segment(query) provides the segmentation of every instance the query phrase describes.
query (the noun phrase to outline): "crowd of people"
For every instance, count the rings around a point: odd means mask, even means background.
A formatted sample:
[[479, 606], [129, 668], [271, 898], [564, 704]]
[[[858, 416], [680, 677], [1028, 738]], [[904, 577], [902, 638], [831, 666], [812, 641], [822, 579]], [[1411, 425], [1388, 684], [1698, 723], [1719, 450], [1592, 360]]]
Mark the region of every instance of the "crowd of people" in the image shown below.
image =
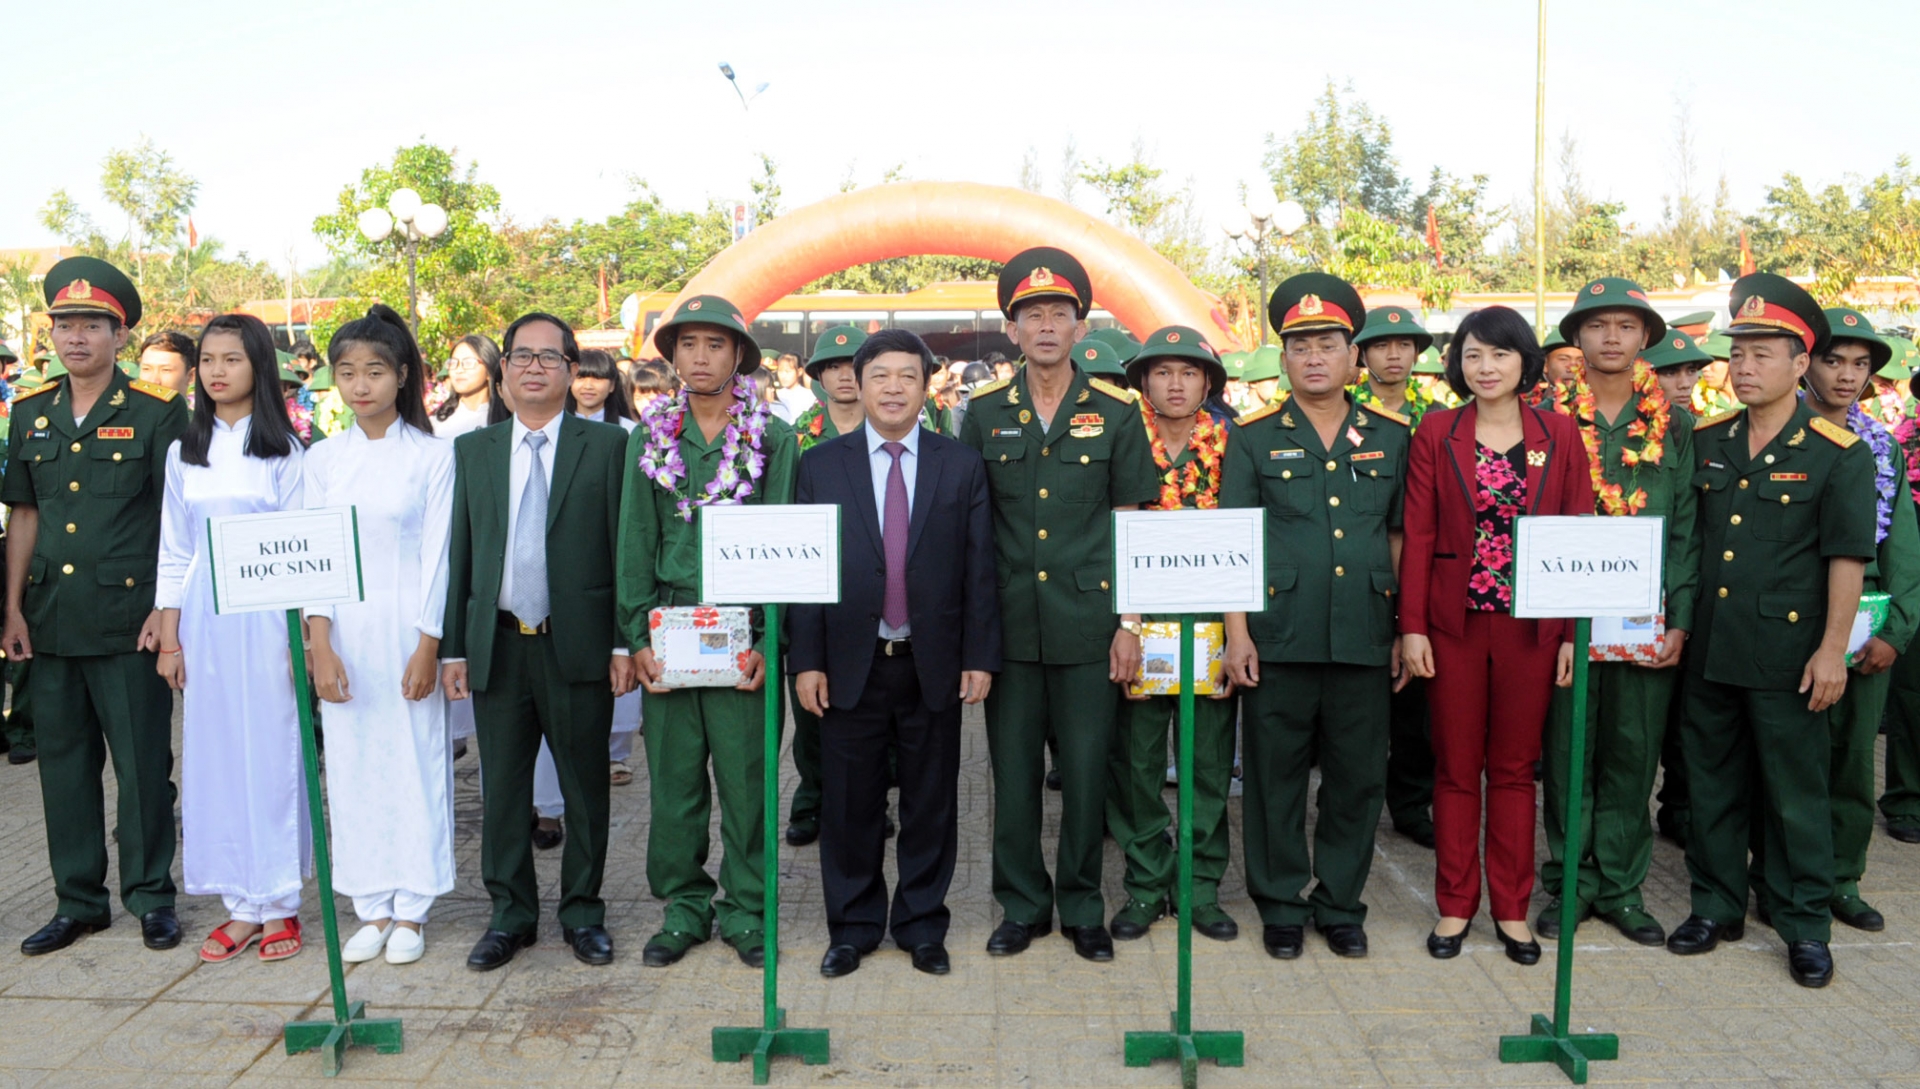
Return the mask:
[[[1416, 316], [1322, 272], [1289, 277], [1267, 301], [1278, 344], [1223, 358], [1195, 328], [1088, 332], [1095, 278], [1068, 252], [1036, 247], [1004, 265], [998, 295], [1019, 358], [950, 362], [905, 330], [821, 329], [808, 359], [761, 352], [740, 310], [718, 295], [683, 299], [636, 361], [580, 348], [567, 322], [540, 312], [454, 344], [444, 369], [429, 365], [400, 315], [378, 304], [313, 349], [279, 353], [261, 321], [239, 313], [137, 342], [137, 378], [118, 367], [142, 315], [137, 287], [110, 263], [70, 257], [45, 279], [53, 354], [10, 390], [4, 648], [14, 693], [6, 738], [17, 764], [38, 758], [57, 906], [22, 952], [49, 954], [110, 923], [103, 767], [116, 769], [120, 900], [154, 950], [180, 943], [172, 868], [179, 805], [185, 893], [221, 897], [228, 919], [200, 943], [203, 961], [296, 956], [310, 839], [297, 721], [302, 699], [322, 708], [336, 888], [354, 902], [346, 960], [418, 961], [434, 900], [453, 889], [452, 765], [470, 738], [481, 767], [483, 879], [493, 910], [466, 963], [481, 972], [507, 964], [540, 933], [534, 850], [562, 849], [556, 913], [564, 942], [589, 965], [615, 959], [603, 898], [611, 787], [633, 781], [637, 735], [649, 780], [646, 880], [665, 910], [641, 960], [665, 968], [717, 935], [748, 966], [764, 964], [763, 614], [743, 609], [735, 644], [700, 593], [698, 508], [715, 504], [835, 503], [842, 511], [841, 602], [792, 607], [779, 640], [798, 779], [784, 838], [819, 848], [829, 941], [820, 971], [842, 977], [889, 938], [925, 973], [949, 972], [947, 894], [956, 866], [961, 708], [983, 703], [991, 772], [992, 956], [1016, 956], [1057, 925], [1079, 956], [1099, 963], [1170, 915], [1176, 873], [1164, 795], [1175, 695], [1143, 683], [1143, 648], [1178, 619], [1113, 612], [1111, 511], [1232, 508], [1264, 512], [1266, 609], [1198, 618], [1214, 649], [1195, 716], [1192, 928], [1220, 942], [1239, 935], [1217, 892], [1230, 858], [1228, 800], [1244, 782], [1242, 864], [1267, 955], [1300, 958], [1310, 926], [1339, 957], [1368, 954], [1366, 891], [1380, 818], [1436, 854], [1431, 956], [1457, 957], [1483, 899], [1508, 958], [1536, 964], [1566, 902], [1637, 942], [1692, 956], [1742, 936], [1749, 908], [1786, 943], [1790, 976], [1807, 987], [1832, 980], [1831, 926], [1885, 927], [1861, 891], [1876, 801], [1895, 840], [1920, 839], [1920, 565], [1906, 342], [1770, 273], [1736, 281], [1728, 314], [1665, 318], [1629, 279], [1596, 279], [1545, 339], [1505, 306], [1468, 313], [1440, 352]], [[1589, 650], [1584, 821], [1573, 858], [1564, 821], [1575, 667], [1571, 621], [1514, 617], [1514, 519], [1543, 514], [1665, 519], [1662, 611]], [[312, 692], [295, 692], [277, 617], [215, 613], [205, 523], [214, 516], [352, 505], [357, 509], [365, 600], [305, 614]], [[1642, 896], [1656, 833], [1684, 844], [1691, 913], [1669, 933]], [[661, 629], [693, 613], [735, 654], [715, 682], [695, 683]], [[1103, 835], [1122, 846], [1124, 903], [1103, 897]], [[1050, 869], [1041, 813], [1050, 786], [1061, 811]], [[1543, 782], [1547, 861], [1535, 874], [1536, 781]], [[184, 721], [177, 798], [170, 724], [176, 692]], [[1884, 720], [1887, 776], [1876, 799], [1875, 746]], [[883, 876], [887, 840], [896, 841], [897, 887]], [[708, 866], [716, 792], [721, 858]]]

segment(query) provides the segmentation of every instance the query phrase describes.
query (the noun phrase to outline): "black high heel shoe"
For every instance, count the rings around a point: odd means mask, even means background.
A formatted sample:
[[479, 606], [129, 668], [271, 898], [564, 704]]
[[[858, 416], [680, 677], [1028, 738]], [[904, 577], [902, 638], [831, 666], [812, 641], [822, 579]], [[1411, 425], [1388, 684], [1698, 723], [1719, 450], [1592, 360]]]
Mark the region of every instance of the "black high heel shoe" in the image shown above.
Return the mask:
[[1508, 935], [1496, 922], [1496, 933], [1505, 949], [1506, 956], [1516, 963], [1523, 965], [1534, 965], [1541, 959], [1541, 948], [1536, 940], [1520, 941]]
[[1465, 937], [1470, 929], [1470, 923], [1457, 934], [1449, 936], [1438, 935], [1437, 931], [1430, 933], [1427, 942], [1427, 950], [1434, 959], [1452, 959], [1460, 954]]

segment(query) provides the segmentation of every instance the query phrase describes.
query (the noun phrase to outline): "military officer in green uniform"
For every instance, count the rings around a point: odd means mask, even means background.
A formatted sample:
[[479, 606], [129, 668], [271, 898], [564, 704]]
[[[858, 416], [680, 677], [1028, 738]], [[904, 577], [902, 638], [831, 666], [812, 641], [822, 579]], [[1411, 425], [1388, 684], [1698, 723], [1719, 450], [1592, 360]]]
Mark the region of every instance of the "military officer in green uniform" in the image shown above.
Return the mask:
[[[1218, 506], [1230, 429], [1206, 405], [1224, 386], [1226, 371], [1197, 329], [1171, 325], [1153, 333], [1127, 369], [1130, 382], [1141, 394], [1140, 409], [1149, 433], [1161, 494], [1144, 509], [1210, 509]], [[1127, 903], [1112, 917], [1111, 932], [1114, 939], [1135, 940], [1173, 910], [1176, 856], [1167, 834], [1171, 822], [1163, 795], [1170, 727], [1177, 723], [1179, 695], [1150, 695], [1129, 690], [1116, 724], [1107, 805], [1107, 826], [1125, 854]], [[1237, 924], [1218, 904], [1217, 888], [1229, 861], [1227, 809], [1235, 744], [1234, 705], [1225, 679], [1209, 697], [1196, 699], [1194, 713], [1194, 856], [1192, 924], [1195, 931], [1218, 941], [1237, 938]], [[1197, 623], [1220, 625], [1221, 616], [1197, 617]], [[1154, 616], [1146, 622], [1178, 622], [1177, 616]], [[1074, 348], [1078, 359], [1087, 341]]]
[[166, 452], [187, 425], [186, 406], [173, 391], [130, 379], [114, 365], [142, 311], [137, 289], [118, 269], [98, 259], [78, 257], [56, 263], [43, 282], [54, 342], [68, 373], [17, 402], [1, 499], [13, 508], [7, 547], [7, 614], [0, 645], [11, 659], [34, 661], [31, 680], [48, 844], [58, 901], [53, 920], [22, 943], [22, 952], [34, 956], [63, 948], [110, 923], [102, 770], [110, 755], [118, 782], [117, 835], [121, 902], [140, 922], [148, 948], [170, 949], [180, 941], [170, 869], [176, 848], [171, 774], [171, 694], [155, 667], [160, 625], [153, 607]]
[[1750, 821], [1765, 821], [1766, 879], [1774, 929], [1787, 944], [1790, 975], [1803, 986], [1825, 986], [1833, 975], [1830, 939], [1834, 862], [1828, 783], [1832, 751], [1826, 715], [1848, 684], [1847, 649], [1867, 562], [1876, 555], [1874, 458], [1856, 435], [1818, 415], [1795, 396], [1798, 382], [1829, 337], [1828, 319], [1807, 292], [1779, 275], [1756, 273], [1737, 280], [1731, 292], [1731, 383], [1745, 408], [1700, 423], [1695, 430], [1694, 485], [1699, 489], [1700, 595], [1688, 665], [1683, 751], [1691, 773], [1691, 818], [1686, 847], [1693, 913], [1667, 939], [1670, 952], [1700, 954], [1744, 935]]
[[[668, 903], [661, 927], [642, 950], [645, 965], [660, 967], [676, 963], [718, 923], [721, 936], [750, 967], [764, 965], [765, 939], [762, 923], [764, 888], [762, 697], [766, 663], [757, 649], [749, 654], [747, 681], [737, 687], [666, 688], [659, 684], [663, 667], [652, 651], [648, 616], [653, 608], [698, 605], [700, 565], [696, 506], [712, 503], [790, 503], [800, 450], [790, 427], [758, 403], [747, 377], [759, 366], [760, 353], [735, 305], [710, 294], [686, 300], [654, 334], [654, 346], [680, 377], [682, 393], [653, 403], [630, 437], [623, 499], [617, 599], [621, 621], [646, 690], [643, 701], [651, 803], [647, 865], [650, 891]], [[705, 869], [709, 843], [710, 773], [720, 797], [722, 858], [718, 886]]]
[[[1404, 485], [1411, 433], [1406, 416], [1358, 405], [1345, 389], [1359, 358], [1352, 339], [1367, 317], [1360, 296], [1346, 281], [1323, 273], [1304, 273], [1282, 282], [1269, 303], [1270, 319], [1282, 338], [1290, 397], [1243, 418], [1229, 446], [1221, 506], [1265, 508], [1268, 602], [1265, 612], [1226, 615], [1228, 677], [1243, 691], [1244, 855], [1248, 889], [1262, 917], [1264, 949], [1278, 960], [1301, 956], [1305, 924], [1314, 923], [1336, 955], [1361, 958], [1368, 950], [1362, 894], [1369, 873], [1385, 786], [1391, 691], [1400, 670], [1394, 624]], [[1321, 773], [1312, 856], [1304, 829], [1311, 767], [1316, 755]]]
[[[1140, 664], [1139, 616], [1113, 614], [1110, 513], [1154, 500], [1159, 479], [1133, 392], [1077, 370], [1071, 357], [1092, 301], [1091, 282], [1079, 262], [1062, 250], [1040, 247], [1017, 254], [1002, 269], [997, 290], [1009, 335], [1024, 359], [1015, 375], [974, 391], [959, 440], [981, 452], [988, 466], [1005, 637], [1004, 666], [987, 700], [986, 719], [994, 792], [992, 886], [1005, 915], [986, 946], [990, 955], [1017, 955], [1052, 928], [1056, 907], [1063, 932], [1083, 958], [1107, 962], [1113, 955], [1100, 888], [1109, 745], [1122, 682], [1135, 678]], [[1041, 840], [1044, 747], [1050, 729], [1059, 742], [1062, 810], [1054, 880], [1049, 879]]]
[[[1595, 912], [1631, 940], [1652, 947], [1665, 943], [1666, 930], [1646, 909], [1641, 889], [1651, 861], [1653, 833], [1648, 811], [1681, 654], [1692, 626], [1699, 568], [1691, 427], [1667, 403], [1652, 368], [1639, 360], [1644, 350], [1665, 338], [1665, 322], [1634, 281], [1607, 276], [1583, 287], [1558, 330], [1581, 353], [1558, 390], [1558, 409], [1574, 418], [1586, 446], [1589, 465], [1599, 467], [1597, 514], [1613, 517], [1662, 517], [1665, 521], [1663, 580], [1665, 630], [1649, 661], [1596, 660], [1587, 671], [1586, 777], [1583, 786], [1583, 857], [1576, 861], [1576, 920]], [[1548, 855], [1540, 876], [1549, 900], [1534, 926], [1543, 937], [1558, 938], [1562, 898], [1565, 894], [1565, 810], [1572, 723], [1571, 689], [1554, 689], [1542, 756], [1543, 818]]]

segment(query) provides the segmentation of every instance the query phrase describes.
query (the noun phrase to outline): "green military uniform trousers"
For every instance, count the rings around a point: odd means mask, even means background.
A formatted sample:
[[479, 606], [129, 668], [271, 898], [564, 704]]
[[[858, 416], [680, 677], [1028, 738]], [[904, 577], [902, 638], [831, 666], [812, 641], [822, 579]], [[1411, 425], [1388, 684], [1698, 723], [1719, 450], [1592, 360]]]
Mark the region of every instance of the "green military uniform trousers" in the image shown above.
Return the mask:
[[1870, 676], [1850, 671], [1842, 699], [1828, 710], [1831, 738], [1829, 787], [1834, 857], [1834, 897], [1857, 896], [1874, 825], [1876, 739], [1892, 685], [1893, 673], [1891, 669]]
[[31, 659], [22, 659], [7, 662], [8, 680], [13, 690], [11, 705], [6, 716], [4, 735], [9, 748], [33, 751], [36, 747], [30, 686]]
[[1898, 657], [1892, 669], [1886, 719], [1885, 785], [1878, 804], [1889, 825], [1901, 824], [1920, 827], [1920, 646], [1914, 646]]
[[532, 849], [533, 770], [543, 736], [552, 752], [565, 806], [565, 831], [557, 917], [562, 927], [577, 928], [605, 924], [605, 907], [600, 895], [610, 834], [608, 741], [614, 701], [607, 681], [566, 682], [551, 635], [523, 635], [503, 628], [496, 633], [487, 691], [473, 693], [477, 743], [483, 770], [483, 840], [480, 871], [494, 908], [490, 928], [521, 934], [533, 930], [539, 918], [539, 892]]
[[[1681, 747], [1681, 738], [1685, 714], [1684, 684], [1676, 682], [1669, 711], [1665, 735], [1662, 742], [1660, 787], [1656, 796], [1660, 809], [1660, 828], [1663, 833], [1671, 831], [1679, 834], [1683, 841], [1689, 818], [1690, 792], [1687, 769]], [[1676, 669], [1683, 671], [1687, 668], [1683, 661]]]
[[797, 695], [797, 676], [789, 672], [783, 692], [782, 723], [790, 712], [794, 725], [792, 759], [798, 779], [789, 810], [789, 823], [818, 822], [822, 799], [820, 718], [802, 706]]
[[[1113, 740], [1106, 808], [1106, 825], [1120, 845], [1127, 861], [1123, 885], [1132, 899], [1155, 904], [1173, 895], [1178, 854], [1163, 835], [1172, 823], [1164, 795], [1170, 729], [1177, 740], [1179, 696], [1154, 696], [1141, 701], [1122, 700]], [[1234, 700], [1199, 695], [1194, 700], [1193, 805], [1193, 904], [1205, 905], [1217, 903], [1217, 888], [1230, 858], [1227, 813], [1234, 749]]]
[[[1057, 909], [1062, 926], [1104, 926], [1101, 877], [1108, 762], [1119, 694], [1105, 661], [1059, 665], [1006, 660], [986, 699], [986, 719], [995, 804], [992, 838], [992, 886], [1008, 920], [1034, 925], [1049, 923]], [[1041, 835], [1047, 723], [1052, 722], [1058, 743], [1063, 805], [1054, 879], [1046, 871]]]
[[102, 772], [110, 755], [118, 784], [117, 839], [121, 902], [135, 917], [174, 904], [176, 891], [170, 873], [176, 843], [171, 772], [171, 692], [155, 670], [156, 657], [151, 651], [92, 656], [62, 656], [42, 652], [34, 657], [31, 678], [48, 846], [58, 899], [57, 914], [102, 926], [110, 920], [110, 902], [105, 883], [108, 865]]
[[1389, 745], [1385, 791], [1385, 804], [1395, 829], [1407, 832], [1423, 829], [1431, 832], [1434, 783], [1434, 758], [1431, 745], [1430, 711], [1424, 679], [1412, 678], [1402, 690], [1390, 695]]
[[[1692, 794], [1686, 858], [1692, 883], [1691, 913], [1728, 926], [1746, 915], [1750, 845], [1760, 843], [1773, 926], [1783, 941], [1830, 940], [1834, 857], [1828, 790], [1831, 744], [1825, 713], [1808, 711], [1808, 695], [1791, 690], [1752, 689], [1716, 683], [1694, 674], [1686, 678], [1687, 726], [1682, 738]], [[1765, 830], [1754, 836], [1753, 814], [1762, 814]]]
[[[1248, 889], [1265, 925], [1364, 924], [1367, 908], [1360, 898], [1369, 874], [1383, 801], [1391, 683], [1388, 666], [1261, 662], [1259, 685], [1243, 692], [1244, 855]], [[1311, 859], [1305, 835], [1305, 819], [1311, 767], [1317, 754], [1322, 783], [1316, 799], [1317, 818]]]
[[[643, 695], [651, 797], [647, 873], [651, 894], [668, 902], [661, 929], [710, 937], [717, 916], [721, 938], [731, 941], [761, 931], [764, 894], [764, 691], [746, 692], [732, 688], [700, 687]], [[711, 794], [708, 768], [721, 805], [721, 858], [718, 883], [705, 869], [710, 847]]]
[[[1628, 906], [1644, 906], [1641, 891], [1651, 861], [1653, 832], [1648, 810], [1679, 671], [1673, 668], [1652, 669], [1627, 662], [1590, 663], [1588, 670], [1586, 756], [1588, 772], [1583, 781], [1581, 842], [1583, 847], [1576, 888], [1577, 903], [1604, 913]], [[1573, 702], [1571, 689], [1554, 688], [1543, 753], [1543, 821], [1549, 858], [1541, 866], [1541, 883], [1550, 896], [1564, 895], [1567, 782]]]

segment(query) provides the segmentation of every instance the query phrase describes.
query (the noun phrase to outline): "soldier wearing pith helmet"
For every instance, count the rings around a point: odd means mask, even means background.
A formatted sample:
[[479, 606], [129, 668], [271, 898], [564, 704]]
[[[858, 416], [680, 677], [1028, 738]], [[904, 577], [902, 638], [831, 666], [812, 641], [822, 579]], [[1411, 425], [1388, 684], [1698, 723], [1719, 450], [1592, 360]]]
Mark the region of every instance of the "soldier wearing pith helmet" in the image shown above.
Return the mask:
[[[1359, 295], [1348, 283], [1324, 273], [1305, 273], [1282, 282], [1269, 303], [1270, 321], [1281, 337], [1290, 397], [1242, 418], [1228, 451], [1221, 504], [1265, 508], [1267, 610], [1227, 614], [1227, 675], [1243, 691], [1244, 853], [1248, 889], [1262, 918], [1264, 949], [1278, 960], [1301, 956], [1306, 923], [1314, 924], [1337, 956], [1367, 955], [1365, 890], [1384, 793], [1390, 695], [1398, 665], [1394, 627], [1398, 545], [1411, 430], [1408, 418], [1384, 409], [1361, 407], [1346, 390], [1358, 362], [1353, 340], [1368, 316]], [[1322, 774], [1312, 854], [1305, 833], [1310, 767], [1316, 754]]]
[[1696, 429], [1693, 484], [1699, 497], [1701, 592], [1687, 664], [1687, 712], [1681, 745], [1693, 778], [1687, 852], [1693, 914], [1668, 938], [1670, 952], [1700, 954], [1744, 933], [1750, 824], [1764, 821], [1770, 832], [1767, 894], [1774, 929], [1787, 944], [1790, 975], [1805, 987], [1829, 983], [1834, 965], [1829, 949], [1834, 866], [1828, 783], [1831, 745], [1826, 713], [1847, 688], [1847, 647], [1867, 562], [1876, 555], [1874, 458], [1856, 435], [1818, 415], [1797, 397], [1798, 382], [1831, 334], [1826, 316], [1805, 290], [1775, 274], [1743, 276], [1732, 288], [1729, 375], [1743, 408], [1700, 423]]
[[121, 902], [139, 920], [148, 948], [170, 949], [180, 941], [170, 869], [175, 847], [171, 783], [171, 693], [154, 666], [159, 644], [159, 614], [153, 609], [166, 453], [187, 424], [186, 404], [171, 390], [129, 379], [114, 363], [142, 313], [138, 290], [118, 268], [94, 258], [76, 257], [55, 264], [43, 283], [54, 343], [67, 373], [14, 402], [6, 476], [0, 495], [13, 509], [8, 541], [7, 616], [0, 643], [10, 658], [34, 660], [30, 678], [50, 857], [58, 900], [53, 920], [21, 944], [28, 956], [53, 952], [110, 923], [102, 770], [110, 754], [119, 788], [117, 832]]
[[1381, 407], [1407, 416], [1416, 427], [1424, 413], [1434, 405], [1433, 399], [1411, 382], [1411, 376], [1421, 354], [1434, 345], [1433, 336], [1420, 326], [1412, 311], [1400, 306], [1383, 306], [1369, 309], [1365, 325], [1354, 337], [1354, 345], [1360, 349], [1360, 370], [1352, 386], [1356, 399], [1364, 405]]
[[[974, 390], [959, 439], [982, 453], [989, 469], [1005, 638], [1003, 670], [987, 698], [986, 719], [994, 785], [992, 889], [1006, 916], [986, 946], [990, 955], [1017, 955], [1059, 921], [1079, 956], [1100, 962], [1113, 958], [1100, 882], [1109, 743], [1119, 695], [1116, 683], [1132, 680], [1140, 665], [1139, 616], [1113, 614], [1110, 512], [1134, 509], [1158, 495], [1157, 476], [1133, 391], [1079, 370], [1071, 356], [1094, 296], [1086, 270], [1070, 254], [1044, 246], [1017, 254], [1004, 266], [997, 285], [1007, 332], [1024, 357], [1016, 374]], [[1042, 843], [1043, 749], [1050, 731], [1059, 741], [1062, 809], [1055, 878], [1048, 878]]]

